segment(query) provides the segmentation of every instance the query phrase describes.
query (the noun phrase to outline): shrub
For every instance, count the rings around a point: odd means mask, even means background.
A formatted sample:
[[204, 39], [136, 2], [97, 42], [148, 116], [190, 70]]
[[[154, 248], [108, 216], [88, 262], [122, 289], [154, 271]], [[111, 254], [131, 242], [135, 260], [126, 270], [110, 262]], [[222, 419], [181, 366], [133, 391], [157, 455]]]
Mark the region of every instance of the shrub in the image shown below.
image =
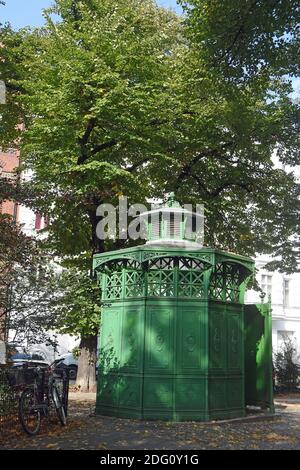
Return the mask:
[[274, 363], [276, 376], [279, 387], [283, 387], [289, 390], [295, 389], [299, 383], [300, 377], [300, 369], [295, 360], [297, 351], [294, 342], [290, 338], [286, 338], [283, 343], [281, 349], [275, 354], [275, 358]]

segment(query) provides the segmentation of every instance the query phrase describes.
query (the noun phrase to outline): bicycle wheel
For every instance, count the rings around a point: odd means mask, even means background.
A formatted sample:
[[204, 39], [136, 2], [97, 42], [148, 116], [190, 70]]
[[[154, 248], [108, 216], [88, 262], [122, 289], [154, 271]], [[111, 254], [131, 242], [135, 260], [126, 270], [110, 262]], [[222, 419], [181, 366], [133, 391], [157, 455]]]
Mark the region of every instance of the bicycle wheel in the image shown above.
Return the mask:
[[37, 409], [38, 399], [35, 392], [33, 388], [26, 388], [22, 393], [20, 398], [19, 405], [19, 418], [22, 426], [25, 432], [31, 436], [35, 435], [39, 432], [40, 428], [41, 420], [41, 413], [40, 409]]
[[54, 402], [55, 407], [58, 418], [62, 426], [65, 426], [67, 422], [65, 410], [56, 385], [53, 385], [52, 388], [51, 393], [53, 402]]

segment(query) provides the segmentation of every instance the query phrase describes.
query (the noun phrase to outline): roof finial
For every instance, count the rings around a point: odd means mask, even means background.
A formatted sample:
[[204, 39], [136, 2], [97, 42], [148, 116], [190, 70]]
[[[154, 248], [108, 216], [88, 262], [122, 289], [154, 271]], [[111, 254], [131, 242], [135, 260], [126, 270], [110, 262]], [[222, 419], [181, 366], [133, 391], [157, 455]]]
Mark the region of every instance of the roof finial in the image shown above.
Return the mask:
[[180, 207], [180, 206], [179, 202], [175, 200], [175, 193], [173, 192], [171, 192], [167, 200], [167, 202], [166, 206], [171, 208], [174, 207]]

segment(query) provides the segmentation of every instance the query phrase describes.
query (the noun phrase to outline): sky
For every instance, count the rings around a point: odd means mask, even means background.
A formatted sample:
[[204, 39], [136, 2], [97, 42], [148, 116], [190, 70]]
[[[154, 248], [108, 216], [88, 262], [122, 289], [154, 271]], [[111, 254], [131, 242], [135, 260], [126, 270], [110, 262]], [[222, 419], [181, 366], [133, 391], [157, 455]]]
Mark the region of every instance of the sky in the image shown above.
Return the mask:
[[[6, 4], [5, 6], [0, 6], [0, 23], [10, 22], [13, 28], [18, 29], [27, 26], [41, 26], [44, 22], [41, 9], [49, 7], [53, 3], [52, 0], [4, 0]], [[176, 4], [176, 0], [157, 0], [157, 3], [162, 6], [171, 8], [179, 13], [181, 11], [180, 7]]]

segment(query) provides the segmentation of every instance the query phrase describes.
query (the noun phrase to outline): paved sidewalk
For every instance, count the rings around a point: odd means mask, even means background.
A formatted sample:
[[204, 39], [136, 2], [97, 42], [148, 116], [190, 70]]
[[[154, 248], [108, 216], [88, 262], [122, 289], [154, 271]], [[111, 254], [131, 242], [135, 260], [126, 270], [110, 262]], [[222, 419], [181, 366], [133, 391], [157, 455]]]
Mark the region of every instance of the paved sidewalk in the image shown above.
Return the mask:
[[281, 397], [277, 399], [278, 409], [276, 419], [256, 422], [206, 423], [188, 422], [182, 423], [142, 421], [107, 417], [94, 416], [93, 412], [94, 408], [95, 396], [91, 394], [70, 393], [69, 422], [67, 428], [61, 428], [57, 423], [56, 419], [52, 418], [51, 423], [44, 427], [40, 435], [33, 438], [28, 437], [21, 433], [0, 448], [11, 449], [110, 449], [177, 450], [193, 449], [197, 450], [206, 449], [296, 449], [300, 450], [300, 397]]

